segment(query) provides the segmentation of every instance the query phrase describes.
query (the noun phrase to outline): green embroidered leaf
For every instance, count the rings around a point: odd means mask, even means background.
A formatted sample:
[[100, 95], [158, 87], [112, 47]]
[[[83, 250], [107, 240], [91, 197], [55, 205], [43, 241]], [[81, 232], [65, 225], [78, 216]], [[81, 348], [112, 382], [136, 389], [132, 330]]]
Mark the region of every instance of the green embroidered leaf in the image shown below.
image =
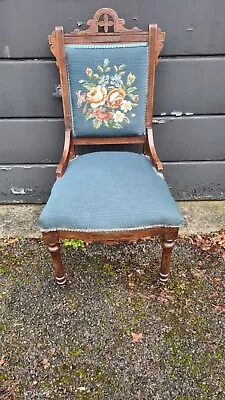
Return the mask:
[[83, 85], [86, 89], [90, 90], [95, 87], [95, 85], [90, 83], [84, 83]]
[[93, 117], [93, 109], [91, 108], [89, 108], [85, 114], [85, 120], [87, 121]]
[[125, 75], [125, 71], [121, 71], [119, 74], [120, 76], [124, 76]]
[[128, 94], [130, 94], [136, 91], [138, 89], [135, 87], [129, 87], [126, 92]]
[[[129, 97], [132, 101], [133, 99], [133, 94], [131, 94], [127, 93], [127, 97]], [[133, 105], [133, 104], [132, 103], [132, 105]]]
[[128, 117], [126, 116], [124, 116], [124, 120], [126, 123], [130, 123], [130, 121]]
[[111, 119], [107, 121], [108, 125], [109, 128], [113, 128], [114, 124], [114, 121], [115, 120]]
[[119, 66], [118, 69], [119, 71], [123, 70], [126, 66], [127, 65], [123, 64]]
[[108, 86], [108, 90], [110, 91], [114, 89], [114, 86]]
[[100, 78], [99, 77], [99, 75], [97, 74], [93, 74], [93, 78], [96, 79]]
[[105, 119], [104, 124], [107, 128], [109, 128], [109, 124], [107, 120], [106, 121]]
[[91, 119], [93, 116], [92, 114], [87, 115], [86, 113], [85, 118], [86, 122], [87, 121]]
[[113, 126], [112, 124], [112, 128], [116, 129], [120, 129], [124, 127], [119, 123], [117, 121]]
[[95, 129], [97, 129], [101, 127], [102, 123], [102, 121], [96, 119], [96, 118], [94, 119], [93, 120], [93, 125]]
[[114, 66], [115, 72], [119, 71], [118, 70], [118, 68], [115, 64]]

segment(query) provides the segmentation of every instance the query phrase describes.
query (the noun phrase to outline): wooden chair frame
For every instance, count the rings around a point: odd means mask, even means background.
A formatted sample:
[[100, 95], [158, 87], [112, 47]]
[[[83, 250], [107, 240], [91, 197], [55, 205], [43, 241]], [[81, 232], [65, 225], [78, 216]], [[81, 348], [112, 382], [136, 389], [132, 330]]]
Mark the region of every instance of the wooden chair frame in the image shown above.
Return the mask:
[[[51, 50], [56, 59], [56, 63], [59, 70], [62, 93], [62, 98], [65, 127], [65, 139], [62, 157], [56, 171], [57, 180], [62, 177], [67, 167], [68, 161], [75, 157], [75, 145], [114, 144], [143, 144], [144, 148], [144, 154], [149, 156], [157, 171], [161, 172], [163, 168], [161, 163], [157, 155], [154, 145], [152, 125], [155, 70], [160, 52], [163, 47], [165, 35], [155, 24], [150, 24], [148, 32], [145, 32], [138, 28], [126, 29], [124, 20], [119, 18], [116, 12], [109, 8], [102, 8], [96, 12], [93, 18], [87, 22], [88, 29], [84, 30], [75, 29], [72, 33], [64, 33], [63, 26], [57, 26], [49, 37], [49, 42]], [[149, 46], [148, 73], [148, 83], [146, 113], [146, 134], [141, 136], [111, 137], [72, 137], [72, 123], [65, 54], [64, 44], [113, 43], [129, 43], [131, 42], [147, 42]], [[122, 241], [135, 241], [141, 239], [146, 239], [155, 236], [162, 236], [162, 247], [163, 251], [160, 272], [160, 281], [165, 283], [168, 278], [170, 266], [172, 250], [178, 235], [179, 228], [155, 227], [156, 228], [136, 230], [112, 232], [90, 232], [62, 231], [42, 232], [43, 239], [48, 246], [52, 257], [53, 264], [56, 280], [61, 285], [66, 282], [66, 278], [60, 254], [60, 248], [59, 239], [63, 239], [78, 238], [86, 242], [102, 242], [106, 244], [112, 244]]]

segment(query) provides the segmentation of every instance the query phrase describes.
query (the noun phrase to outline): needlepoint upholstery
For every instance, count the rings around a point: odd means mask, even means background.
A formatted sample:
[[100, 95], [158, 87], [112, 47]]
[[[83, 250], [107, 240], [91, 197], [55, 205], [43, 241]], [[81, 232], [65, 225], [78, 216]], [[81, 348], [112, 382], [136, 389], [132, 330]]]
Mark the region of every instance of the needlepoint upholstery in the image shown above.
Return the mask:
[[66, 230], [95, 231], [114, 231], [145, 228], [158, 226], [177, 227], [183, 224], [183, 219], [163, 177], [156, 171], [146, 156], [128, 152], [110, 152], [95, 152], [80, 156], [69, 162], [66, 172], [61, 179], [57, 180], [52, 189], [50, 197], [40, 216], [39, 225], [42, 231]]
[[140, 43], [71, 45], [65, 45], [66, 63], [70, 97], [72, 121], [73, 135], [79, 137], [86, 136], [122, 136], [143, 135], [145, 132], [145, 112], [147, 89], [148, 53], [148, 43], [144, 43]]

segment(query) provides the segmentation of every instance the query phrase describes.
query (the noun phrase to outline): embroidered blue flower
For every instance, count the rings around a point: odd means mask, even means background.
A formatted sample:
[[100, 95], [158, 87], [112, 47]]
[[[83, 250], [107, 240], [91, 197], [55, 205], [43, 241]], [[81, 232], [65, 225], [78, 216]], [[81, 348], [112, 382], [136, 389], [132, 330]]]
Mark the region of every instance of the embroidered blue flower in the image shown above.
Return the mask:
[[121, 79], [121, 75], [117, 74], [115, 74], [115, 75], [111, 77], [111, 79], [110, 84], [114, 86], [119, 87], [123, 85], [123, 80]]
[[98, 81], [98, 84], [103, 85], [104, 85], [104, 86], [109, 84], [109, 75], [107, 75], [103, 74]]
[[102, 67], [105, 73], [109, 72], [110, 70], [109, 63], [109, 59], [104, 59], [103, 66]]

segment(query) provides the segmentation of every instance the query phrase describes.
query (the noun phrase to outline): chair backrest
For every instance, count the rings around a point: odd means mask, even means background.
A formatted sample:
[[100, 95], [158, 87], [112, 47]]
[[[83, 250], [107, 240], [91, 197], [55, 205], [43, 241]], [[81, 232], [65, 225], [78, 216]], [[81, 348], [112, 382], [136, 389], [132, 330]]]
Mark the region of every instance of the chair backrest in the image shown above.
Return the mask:
[[121, 138], [136, 137], [139, 142], [141, 137], [145, 138], [145, 128], [151, 128], [152, 123], [155, 69], [164, 40], [165, 34], [154, 24], [149, 25], [149, 32], [144, 32], [138, 28], [128, 29], [124, 27], [125, 21], [119, 18], [114, 9], [102, 8], [96, 12], [93, 19], [88, 21], [86, 30], [76, 29], [68, 34], [64, 32], [63, 27], [56, 27], [49, 37], [51, 50], [55, 57], [60, 74], [65, 125], [66, 129], [71, 129], [74, 137], [87, 139], [91, 137], [114, 138], [121, 142]]

